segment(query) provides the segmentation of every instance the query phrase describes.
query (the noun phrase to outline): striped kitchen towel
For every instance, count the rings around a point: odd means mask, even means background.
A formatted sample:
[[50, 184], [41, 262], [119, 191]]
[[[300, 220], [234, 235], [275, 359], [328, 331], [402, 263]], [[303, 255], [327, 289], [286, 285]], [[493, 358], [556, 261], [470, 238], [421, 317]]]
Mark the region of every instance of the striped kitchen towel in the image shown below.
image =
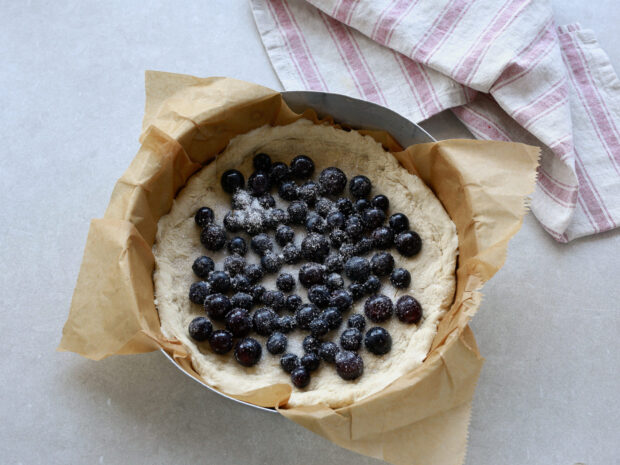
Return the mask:
[[559, 242], [612, 229], [620, 223], [620, 83], [607, 56], [598, 45], [592, 33], [575, 25], [555, 27], [548, 1], [506, 0], [251, 0], [255, 19], [267, 52], [285, 89], [327, 91], [364, 99], [389, 107], [416, 122], [450, 108], [477, 138], [518, 141], [543, 147], [537, 187], [532, 197], [532, 210], [545, 229]]

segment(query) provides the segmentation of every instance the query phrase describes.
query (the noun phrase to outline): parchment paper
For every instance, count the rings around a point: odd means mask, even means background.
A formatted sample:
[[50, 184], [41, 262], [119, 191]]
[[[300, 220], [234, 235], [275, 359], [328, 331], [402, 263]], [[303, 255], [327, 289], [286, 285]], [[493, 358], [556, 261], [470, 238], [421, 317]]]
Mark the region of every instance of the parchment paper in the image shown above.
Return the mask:
[[[508, 240], [519, 230], [526, 210], [526, 196], [533, 191], [539, 149], [521, 144], [466, 140], [451, 140], [413, 146], [403, 150], [387, 133], [373, 132], [368, 133], [389, 148], [405, 168], [419, 175], [436, 194], [457, 226], [459, 249], [456, 296], [452, 308], [442, 320], [428, 356], [424, 363], [380, 392], [344, 408], [332, 409], [322, 405], [303, 408], [286, 408], [291, 386], [282, 384], [234, 396], [257, 405], [276, 407], [284, 416], [346, 448], [397, 464], [462, 464], [465, 452], [471, 400], [483, 361], [467, 324], [481, 303], [480, 287], [504, 264]], [[256, 85], [228, 78], [202, 78], [159, 72], [146, 72], [146, 104], [140, 150], [116, 186], [103, 219], [92, 220], [74, 296], [59, 348], [97, 360], [116, 354], [141, 353], [164, 348], [186, 372], [199, 379], [182, 344], [163, 337], [153, 299], [153, 256], [151, 251], [159, 218], [170, 210], [173, 198], [193, 173], [224, 149], [232, 137], [266, 124], [283, 125], [304, 117], [318, 124], [333, 124], [330, 120], [319, 121], [312, 110], [296, 115], [286, 105], [278, 92]]]

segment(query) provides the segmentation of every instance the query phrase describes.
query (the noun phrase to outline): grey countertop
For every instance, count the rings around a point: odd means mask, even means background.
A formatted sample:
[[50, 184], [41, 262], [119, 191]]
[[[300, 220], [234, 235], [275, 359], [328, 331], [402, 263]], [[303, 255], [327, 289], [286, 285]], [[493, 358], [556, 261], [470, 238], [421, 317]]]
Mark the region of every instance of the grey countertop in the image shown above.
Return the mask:
[[[227, 75], [281, 89], [261, 44], [246, 0], [139, 1], [51, 1], [1, 2], [0, 31], [0, 125], [4, 148], [0, 155], [0, 251], [1, 315], [0, 462], [8, 464], [304, 464], [370, 464], [379, 462], [342, 449], [283, 418], [231, 402], [201, 387], [177, 370], [159, 353], [89, 361], [72, 354], [55, 352], [75, 284], [90, 218], [102, 216], [115, 182], [137, 151], [144, 102], [142, 73], [149, 68], [204, 76]], [[620, 464], [620, 337], [620, 233], [616, 231], [562, 245], [552, 240], [530, 214], [510, 247], [507, 264], [484, 289], [485, 299], [471, 326], [486, 360], [474, 401], [467, 464]], [[594, 31], [618, 68], [620, 51], [617, 47], [620, 10], [614, 0], [594, 2], [555, 1], [557, 24], [578, 21]], [[468, 137], [467, 131], [447, 112], [424, 124], [437, 138]]]

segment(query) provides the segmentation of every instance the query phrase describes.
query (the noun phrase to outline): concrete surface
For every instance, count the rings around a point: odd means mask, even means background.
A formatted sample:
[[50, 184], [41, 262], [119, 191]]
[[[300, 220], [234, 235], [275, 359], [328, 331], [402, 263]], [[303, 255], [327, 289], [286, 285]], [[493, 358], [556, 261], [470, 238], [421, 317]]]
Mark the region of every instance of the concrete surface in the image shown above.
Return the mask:
[[[208, 391], [186, 377], [158, 353], [113, 358], [95, 363], [71, 354], [55, 352], [70, 303], [90, 219], [102, 215], [114, 184], [136, 152], [143, 108], [143, 70], [156, 69], [204, 76], [227, 75], [281, 89], [259, 39], [246, 0], [126, 1], [45, 1], [13, 2], [0, 0], [0, 132], [5, 145], [0, 154], [0, 284], [1, 294], [0, 335], [2, 384], [0, 391], [0, 462], [4, 464], [318, 464], [330, 463], [363, 465], [380, 462], [345, 451], [283, 418], [239, 405]], [[485, 288], [486, 298], [472, 325], [486, 362], [474, 402], [467, 464], [620, 464], [619, 408], [620, 326], [620, 234], [616, 231], [562, 245], [553, 241], [530, 215], [511, 245], [507, 264]], [[584, 2], [555, 0], [558, 25], [581, 20], [582, 26], [594, 29], [616, 66], [620, 66], [620, 52], [617, 45], [620, 14], [615, 1]], [[448, 113], [427, 121], [426, 126], [438, 138], [468, 135]]]

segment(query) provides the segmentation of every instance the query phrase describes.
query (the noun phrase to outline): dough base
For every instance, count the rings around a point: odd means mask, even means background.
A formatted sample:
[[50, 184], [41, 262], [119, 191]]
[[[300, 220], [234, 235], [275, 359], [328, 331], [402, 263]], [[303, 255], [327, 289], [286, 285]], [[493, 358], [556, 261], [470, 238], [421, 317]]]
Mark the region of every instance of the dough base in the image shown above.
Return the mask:
[[[205, 315], [202, 307], [191, 303], [187, 297], [189, 286], [197, 280], [190, 267], [197, 256], [208, 255], [216, 262], [216, 269], [221, 269], [226, 252], [209, 252], [200, 244], [199, 231], [192, 217], [200, 206], [211, 206], [220, 225], [230, 206], [230, 196], [220, 188], [220, 176], [226, 169], [239, 169], [247, 179], [252, 171], [252, 157], [259, 152], [269, 153], [273, 161], [290, 162], [297, 154], [306, 154], [314, 160], [316, 167], [313, 179], [326, 167], [337, 166], [350, 177], [359, 174], [367, 175], [373, 183], [373, 196], [379, 193], [389, 196], [390, 204], [389, 214], [403, 212], [409, 217], [411, 226], [423, 239], [422, 251], [414, 258], [405, 258], [392, 249], [397, 266], [409, 269], [413, 284], [405, 291], [394, 289], [384, 277], [381, 292], [395, 300], [405, 293], [411, 293], [421, 304], [424, 312], [422, 321], [417, 325], [408, 325], [400, 322], [395, 316], [381, 325], [389, 331], [393, 340], [392, 352], [378, 358], [363, 348], [359, 350], [364, 360], [364, 374], [355, 381], [344, 381], [337, 374], [333, 365], [323, 362], [318, 370], [313, 373], [310, 385], [302, 391], [294, 387], [289, 401], [290, 406], [314, 405], [322, 403], [334, 408], [344, 406], [378, 392], [396, 379], [420, 365], [425, 358], [435, 335], [438, 321], [452, 303], [455, 287], [455, 268], [458, 242], [455, 227], [439, 201], [423, 182], [400, 166], [394, 157], [369, 136], [314, 124], [304, 119], [290, 125], [277, 127], [265, 126], [235, 138], [218, 158], [191, 177], [174, 201], [171, 211], [159, 221], [154, 251], [156, 266], [154, 277], [156, 304], [160, 316], [163, 333], [168, 337], [180, 340], [190, 353], [194, 367], [208, 384], [223, 392], [234, 395], [279, 383], [290, 383], [289, 375], [281, 369], [278, 356], [273, 356], [265, 349], [265, 337], [253, 335], [263, 346], [263, 356], [256, 366], [247, 369], [236, 363], [232, 354], [218, 355], [211, 352], [208, 343], [195, 343], [186, 332], [192, 318]], [[355, 303], [353, 309], [343, 315], [345, 321], [338, 330], [330, 332], [326, 340], [338, 341], [339, 335], [346, 327], [346, 320], [352, 313], [363, 313], [364, 298]], [[295, 331], [289, 335], [287, 351], [302, 355], [301, 341], [307, 332]], [[267, 275], [262, 284], [268, 289], [275, 289], [275, 275]], [[280, 272], [291, 272], [297, 280], [299, 265], [285, 265]], [[298, 282], [294, 291], [307, 300], [306, 291]], [[258, 257], [250, 251], [245, 257], [249, 263], [258, 263]], [[304, 234], [296, 232], [295, 242], [299, 244]], [[223, 324], [214, 322], [215, 328], [223, 328]]]

